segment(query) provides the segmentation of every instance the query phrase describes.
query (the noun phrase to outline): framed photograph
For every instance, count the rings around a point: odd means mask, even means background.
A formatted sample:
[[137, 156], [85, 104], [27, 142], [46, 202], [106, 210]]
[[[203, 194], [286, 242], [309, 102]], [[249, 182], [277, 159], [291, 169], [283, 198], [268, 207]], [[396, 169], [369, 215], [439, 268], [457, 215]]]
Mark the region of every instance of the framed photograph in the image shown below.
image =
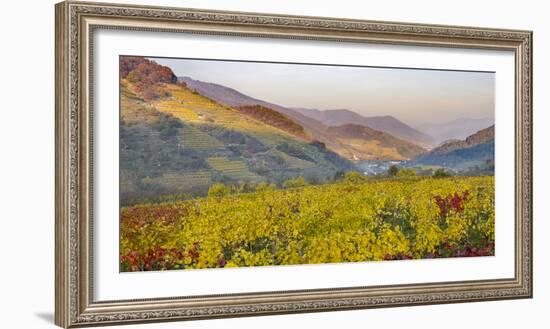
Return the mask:
[[56, 5], [56, 324], [63, 327], [166, 321], [524, 298], [532, 297], [532, 33], [528, 31], [244, 13], [65, 1]]

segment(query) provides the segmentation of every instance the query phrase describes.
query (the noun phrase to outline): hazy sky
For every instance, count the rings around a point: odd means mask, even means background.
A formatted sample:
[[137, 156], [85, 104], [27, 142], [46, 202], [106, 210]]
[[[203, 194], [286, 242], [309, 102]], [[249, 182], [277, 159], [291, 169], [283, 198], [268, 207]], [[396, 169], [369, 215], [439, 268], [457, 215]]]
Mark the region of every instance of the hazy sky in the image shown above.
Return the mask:
[[177, 76], [187, 76], [197, 80], [220, 84], [237, 90], [249, 96], [288, 107], [299, 107], [321, 109], [350, 109], [365, 116], [384, 115], [391, 115], [413, 126], [425, 123], [445, 122], [464, 117], [473, 118], [494, 117], [494, 73], [404, 69], [293, 64], [199, 60], [151, 58], [160, 64], [169, 66]]

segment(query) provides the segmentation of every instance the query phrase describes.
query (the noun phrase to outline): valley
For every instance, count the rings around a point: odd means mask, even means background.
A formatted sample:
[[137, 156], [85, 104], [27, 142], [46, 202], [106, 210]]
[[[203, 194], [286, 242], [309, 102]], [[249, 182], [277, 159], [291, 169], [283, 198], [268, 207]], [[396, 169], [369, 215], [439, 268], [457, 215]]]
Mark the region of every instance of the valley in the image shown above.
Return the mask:
[[[493, 256], [495, 252], [494, 219], [494, 122], [470, 121], [471, 126], [465, 127], [454, 121], [417, 129], [401, 120], [399, 115], [368, 115], [380, 110], [322, 109], [325, 102], [340, 102], [360, 108], [372, 106], [362, 92], [348, 93], [359, 85], [347, 75], [339, 77], [343, 84], [335, 84], [326, 67], [290, 65], [283, 67], [272, 64], [246, 63], [249, 73], [229, 68], [236, 63], [172, 59], [167, 66], [145, 57], [120, 56], [119, 187], [119, 268], [120, 272], [179, 270], [212, 268], [361, 262], [435, 258]], [[260, 85], [270, 98], [254, 97], [232, 88], [240, 82], [253, 88]], [[210, 70], [214, 81], [223, 76], [226, 85], [194, 79], [193, 74], [201, 75]], [[398, 79], [387, 88], [392, 91], [410, 89]], [[287, 99], [297, 98], [310, 107], [288, 106]], [[399, 95], [393, 93], [383, 100], [399, 105]], [[362, 69], [354, 68], [356, 76], [372, 78]], [[377, 77], [386, 78], [389, 71], [383, 70]], [[295, 88], [296, 80], [304, 79], [300, 88]], [[286, 106], [264, 99], [279, 99]], [[308, 73], [325, 77], [317, 81]], [[308, 72], [296, 74], [296, 66]], [[419, 113], [425, 119], [435, 119], [430, 115]], [[346, 95], [355, 102], [346, 103]]]
[[364, 117], [350, 110], [321, 110], [286, 107], [254, 98], [222, 85], [195, 80], [189, 77], [178, 78], [169, 68], [147, 59], [136, 57], [122, 57], [121, 63], [120, 100], [121, 107], [120, 142], [120, 176], [122, 204], [162, 201], [166, 196], [184, 199], [206, 195], [210, 186], [220, 183], [245, 189], [262, 184], [274, 184], [281, 187], [285, 181], [300, 177], [310, 184], [330, 183], [349, 171], [357, 171], [365, 175], [382, 176], [387, 174], [390, 167], [410, 168], [420, 175], [430, 175], [439, 168], [458, 175], [492, 174], [494, 170], [494, 129], [485, 132], [481, 143], [475, 134], [461, 141], [451, 141], [434, 148], [436, 139], [409, 126], [393, 117]]

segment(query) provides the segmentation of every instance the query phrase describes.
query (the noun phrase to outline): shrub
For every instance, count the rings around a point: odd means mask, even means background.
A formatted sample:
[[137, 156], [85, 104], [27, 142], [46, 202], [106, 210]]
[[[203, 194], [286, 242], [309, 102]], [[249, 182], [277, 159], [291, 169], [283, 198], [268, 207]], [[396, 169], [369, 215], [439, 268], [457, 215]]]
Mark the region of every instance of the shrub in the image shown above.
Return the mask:
[[304, 178], [300, 176], [296, 178], [288, 180], [283, 183], [283, 188], [294, 188], [303, 187], [308, 185]]
[[230, 189], [227, 187], [222, 183], [216, 183], [211, 186], [208, 191], [208, 197], [221, 197], [226, 196], [230, 194]]

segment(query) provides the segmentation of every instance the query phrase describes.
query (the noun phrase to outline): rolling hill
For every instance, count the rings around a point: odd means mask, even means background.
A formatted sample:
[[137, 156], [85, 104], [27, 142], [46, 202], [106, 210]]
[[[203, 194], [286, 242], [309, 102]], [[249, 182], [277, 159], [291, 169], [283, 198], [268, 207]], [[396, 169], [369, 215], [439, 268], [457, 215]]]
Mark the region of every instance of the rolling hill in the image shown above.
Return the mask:
[[[336, 130], [330, 129], [329, 125], [316, 118], [310, 117], [304, 109], [292, 109], [248, 96], [234, 89], [218, 84], [200, 81], [187, 77], [180, 77], [177, 79], [196, 92], [228, 106], [237, 108], [258, 106], [276, 111], [303, 127], [305, 135], [312, 140], [320, 141], [329, 149], [350, 160], [372, 160], [376, 159], [393, 160], [401, 160], [408, 159], [413, 155], [421, 153], [419, 147], [415, 145], [413, 151], [407, 151], [402, 146], [405, 141], [398, 138], [391, 139], [387, 138], [383, 141], [377, 141], [373, 136], [383, 137], [391, 133], [382, 134], [374, 134], [366, 137], [356, 136], [352, 138], [342, 135], [337, 138], [333, 135]], [[401, 131], [405, 134], [409, 133], [415, 135], [414, 130], [396, 119], [389, 117], [371, 117], [371, 125], [376, 126], [390, 127], [392, 131]], [[350, 123], [364, 125], [360, 120], [354, 120], [358, 115], [350, 111], [346, 111], [341, 113], [346, 119], [346, 123]], [[429, 137], [418, 134], [418, 139], [429, 140]], [[392, 145], [393, 140], [396, 144]], [[385, 131], [376, 131], [377, 133]]]
[[435, 165], [442, 166], [459, 170], [470, 170], [475, 167], [481, 170], [490, 171], [494, 171], [494, 124], [473, 134], [462, 140], [455, 140], [445, 143], [425, 154], [421, 155], [415, 159], [413, 163], [419, 165]]
[[416, 143], [422, 146], [435, 146], [435, 141], [432, 137], [413, 128], [404, 123], [392, 116], [378, 116], [364, 117], [352, 111], [344, 109], [330, 110], [304, 109], [302, 108], [293, 109], [302, 114], [319, 121], [328, 126], [338, 126], [348, 124], [353, 124], [365, 126], [374, 129], [391, 134], [398, 138]]
[[408, 160], [425, 153], [425, 149], [417, 145], [397, 138], [387, 133], [375, 130], [365, 126], [353, 124], [347, 124], [328, 128], [329, 132], [349, 146], [345, 150], [351, 153], [351, 157], [357, 160]]
[[236, 108], [222, 104], [188, 88], [185, 83], [171, 80], [166, 82], [166, 68], [146, 59], [131, 58], [131, 63], [125, 63], [122, 56], [121, 61], [128, 69], [121, 75], [120, 88], [121, 119], [120, 126], [120, 161], [121, 203], [126, 204], [141, 202], [149, 197], [166, 194], [185, 193], [192, 195], [204, 195], [211, 184], [218, 182], [238, 184], [269, 182], [280, 183], [290, 178], [302, 176], [308, 179], [320, 181], [333, 176], [338, 172], [353, 169], [354, 165], [321, 144], [313, 141], [306, 135], [302, 126], [279, 112], [259, 105]]
[[234, 89], [218, 84], [196, 80], [189, 77], [178, 77], [178, 81], [185, 83], [188, 87], [196, 92], [217, 102], [229, 106], [234, 107], [253, 106], [258, 105], [275, 110], [286, 116], [310, 131], [314, 135], [322, 134], [322, 131], [326, 128], [324, 124], [316, 120], [302, 114], [292, 109], [272, 103], [248, 96]]

